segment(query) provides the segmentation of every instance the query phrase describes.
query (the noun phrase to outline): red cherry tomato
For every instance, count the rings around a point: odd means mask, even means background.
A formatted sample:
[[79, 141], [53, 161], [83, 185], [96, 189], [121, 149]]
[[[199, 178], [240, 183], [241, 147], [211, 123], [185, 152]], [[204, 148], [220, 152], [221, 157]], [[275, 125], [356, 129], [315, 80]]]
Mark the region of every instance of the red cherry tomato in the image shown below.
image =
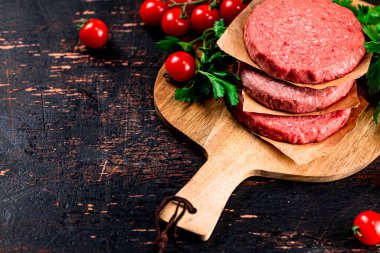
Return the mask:
[[223, 0], [220, 6], [220, 15], [224, 20], [226, 25], [230, 24], [234, 19], [247, 5], [246, 3], [243, 3], [243, 0]]
[[166, 12], [163, 17], [161, 23], [162, 28], [164, 32], [168, 35], [174, 36], [178, 37], [184, 35], [189, 30], [190, 26], [190, 21], [189, 16], [185, 10], [185, 18], [181, 18], [181, 13], [182, 11], [180, 7], [174, 7]]
[[153, 26], [157, 26], [161, 24], [161, 20], [163, 16], [165, 13], [169, 8], [165, 2], [158, 0], [145, 0], [142, 4], [140, 8], [140, 16], [143, 22], [144, 22], [149, 25]]
[[213, 26], [215, 22], [219, 20], [220, 18], [219, 11], [215, 8], [211, 9], [209, 5], [207, 4], [203, 4], [198, 6], [193, 10], [191, 17], [191, 25], [194, 30], [200, 33]]
[[80, 30], [79, 34], [80, 40], [81, 41], [87, 46], [93, 48], [99, 48], [103, 46], [104, 46], [107, 41], [108, 37], [108, 29], [105, 23], [102, 21], [98, 19], [90, 19]]
[[167, 72], [171, 77], [173, 79], [178, 82], [185, 82], [189, 80], [194, 77], [196, 69], [196, 65], [193, 56], [186, 52], [185, 52], [179, 51], [181, 52], [176, 52], [170, 55], [166, 61], [165, 63], [165, 67]]
[[[196, 4], [188, 4], [186, 7], [186, 11], [189, 13], [191, 13], [191, 12], [196, 6]], [[175, 0], [176, 3], [187, 3], [192, 2], [195, 0]], [[168, 5], [173, 4], [173, 1], [169, 0], [168, 1]]]
[[354, 224], [352, 228], [353, 231], [355, 236], [364, 244], [369, 245], [375, 245], [380, 243], [380, 214], [376, 212], [372, 211], [364, 211], [357, 216], [354, 221]]

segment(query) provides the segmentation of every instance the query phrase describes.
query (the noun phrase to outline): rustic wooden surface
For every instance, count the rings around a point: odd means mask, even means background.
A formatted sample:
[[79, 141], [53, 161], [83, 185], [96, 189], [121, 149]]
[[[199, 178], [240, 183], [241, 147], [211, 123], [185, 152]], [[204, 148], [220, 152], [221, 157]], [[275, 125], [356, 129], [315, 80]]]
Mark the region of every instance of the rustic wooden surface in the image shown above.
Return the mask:
[[[3, 0], [0, 12], [0, 56], [2, 64], [0, 72], [0, 252], [153, 252], [155, 235], [153, 211], [163, 197], [175, 194], [190, 179], [205, 160], [196, 148], [171, 132], [163, 125], [154, 111], [153, 98], [153, 84], [157, 73], [165, 58], [165, 54], [157, 50], [152, 43], [163, 35], [140, 24], [137, 9], [142, 1], [72, 0], [59, 1], [43, 0]], [[380, 157], [363, 171], [347, 179], [331, 183], [315, 184], [256, 178], [247, 179], [233, 193], [210, 240], [204, 244], [186, 234], [168, 246], [167, 252], [281, 252], [290, 250], [294, 252], [347, 252], [354, 249], [358, 252], [376, 252], [377, 248], [360, 245], [350, 233], [351, 222], [356, 214], [365, 209], [380, 210]], [[111, 41], [104, 50], [87, 50], [78, 44], [77, 33], [74, 26], [79, 19], [86, 16], [103, 18], [111, 29]]]

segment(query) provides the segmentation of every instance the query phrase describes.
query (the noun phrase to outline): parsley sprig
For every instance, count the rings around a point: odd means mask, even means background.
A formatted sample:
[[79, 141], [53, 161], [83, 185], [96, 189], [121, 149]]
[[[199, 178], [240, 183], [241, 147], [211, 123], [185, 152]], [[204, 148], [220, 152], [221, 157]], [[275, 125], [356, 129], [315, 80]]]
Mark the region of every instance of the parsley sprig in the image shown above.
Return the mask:
[[[364, 45], [366, 51], [373, 54], [368, 72], [366, 76], [367, 78], [367, 84], [370, 95], [380, 94], [380, 6], [371, 7], [362, 5], [359, 5], [356, 7], [352, 5], [352, 0], [332, 0], [336, 3], [351, 10], [355, 15], [358, 19], [362, 26], [363, 31], [368, 37], [369, 41], [365, 42]], [[374, 115], [374, 121], [379, 125], [380, 119], [380, 101], [375, 110]]]
[[240, 79], [236, 74], [231, 71], [231, 67], [236, 61], [234, 58], [226, 54], [216, 45], [216, 41], [221, 37], [225, 30], [224, 20], [216, 21], [213, 27], [208, 29], [199, 37], [189, 42], [184, 42], [177, 38], [170, 36], [166, 36], [164, 40], [157, 42], [156, 45], [163, 50], [171, 52], [179, 50], [183, 50], [192, 54], [197, 57], [197, 71], [194, 77], [182, 87], [176, 89], [175, 95], [175, 99], [188, 102], [198, 102], [209, 98], [213, 96], [215, 100], [224, 98], [227, 104], [234, 106], [238, 104], [238, 95], [236, 85], [239, 83]]

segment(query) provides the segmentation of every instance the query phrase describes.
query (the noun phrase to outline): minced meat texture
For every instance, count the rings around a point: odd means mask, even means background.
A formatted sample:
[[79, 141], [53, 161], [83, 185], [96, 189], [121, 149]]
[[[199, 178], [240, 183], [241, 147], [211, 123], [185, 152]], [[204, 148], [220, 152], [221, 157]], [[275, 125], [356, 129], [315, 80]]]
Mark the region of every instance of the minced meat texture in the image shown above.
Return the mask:
[[262, 72], [244, 64], [240, 64], [240, 75], [243, 87], [248, 95], [268, 108], [283, 111], [294, 113], [305, 113], [312, 112], [324, 109], [335, 103], [347, 95], [355, 81], [353, 80], [338, 86], [334, 86], [319, 90], [305, 87], [299, 87], [271, 77]]
[[358, 64], [366, 53], [363, 44], [365, 40], [360, 23], [349, 9], [340, 6], [329, 0], [266, 0], [253, 10], [245, 26], [244, 33], [244, 39], [249, 56], [267, 73], [279, 79], [299, 83], [305, 83], [316, 84], [326, 82], [340, 77], [352, 71]]
[[231, 112], [238, 122], [240, 123], [251, 131], [274, 140], [294, 144], [304, 144], [323, 141], [330, 136], [335, 133], [345, 125], [349, 117], [351, 112], [350, 108], [316, 116], [279, 116], [246, 112], [243, 111], [243, 99], [240, 92], [239, 99], [239, 104], [231, 108]]

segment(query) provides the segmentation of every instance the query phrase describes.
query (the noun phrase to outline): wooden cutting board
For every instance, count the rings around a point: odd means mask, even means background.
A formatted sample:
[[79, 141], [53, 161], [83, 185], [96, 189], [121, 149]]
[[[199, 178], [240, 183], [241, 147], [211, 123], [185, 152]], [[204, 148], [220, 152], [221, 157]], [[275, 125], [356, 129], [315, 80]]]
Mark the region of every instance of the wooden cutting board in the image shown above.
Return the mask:
[[[198, 209], [195, 214], [186, 213], [184, 217], [179, 221], [178, 226], [199, 236], [201, 240], [208, 240], [231, 194], [238, 185], [247, 178], [253, 176], [260, 176], [272, 178], [312, 182], [329, 182], [347, 177], [363, 169], [380, 155], [380, 128], [375, 125], [372, 118], [373, 107], [367, 108], [361, 116], [355, 130], [342, 141], [330, 155], [317, 159], [307, 165], [299, 166], [272, 146], [254, 135], [237, 123], [226, 108], [222, 100], [218, 101], [210, 100], [200, 104], [192, 104], [174, 100], [175, 87], [163, 78], [164, 70], [163, 67], [158, 74], [154, 89], [154, 99], [157, 112], [160, 117], [173, 131], [183, 134], [196, 143], [204, 151], [207, 161], [190, 181], [176, 195], [187, 199]], [[160, 215], [163, 220], [168, 221], [173, 214], [176, 205], [172, 203], [167, 205]]]

